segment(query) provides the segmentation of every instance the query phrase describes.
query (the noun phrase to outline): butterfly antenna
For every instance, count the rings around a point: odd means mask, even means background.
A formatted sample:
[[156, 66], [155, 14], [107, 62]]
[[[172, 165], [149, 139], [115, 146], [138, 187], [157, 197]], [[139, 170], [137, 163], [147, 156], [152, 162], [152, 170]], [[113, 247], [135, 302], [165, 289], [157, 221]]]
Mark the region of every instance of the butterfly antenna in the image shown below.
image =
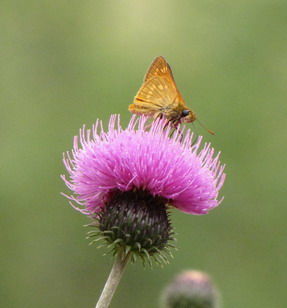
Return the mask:
[[207, 132], [213, 135], [215, 135], [215, 132], [214, 132], [206, 127], [203, 123], [198, 120], [200, 119], [197, 119], [197, 120], [201, 127], [203, 127], [206, 131], [207, 129]]

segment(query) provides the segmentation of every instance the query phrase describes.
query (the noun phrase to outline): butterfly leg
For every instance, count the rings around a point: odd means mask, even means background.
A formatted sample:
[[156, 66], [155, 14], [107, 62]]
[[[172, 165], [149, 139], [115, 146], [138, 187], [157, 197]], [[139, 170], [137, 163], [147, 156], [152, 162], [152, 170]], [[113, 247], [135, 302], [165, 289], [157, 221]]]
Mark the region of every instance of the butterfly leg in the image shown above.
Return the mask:
[[183, 133], [180, 129], [179, 126], [181, 122], [178, 120], [174, 120], [172, 121], [168, 121], [167, 125], [168, 124], [172, 123], [171, 124], [172, 130], [170, 134], [170, 137], [172, 137], [176, 131], [178, 131], [178, 135], [180, 135], [180, 141], [184, 140], [183, 139]]
[[147, 124], [144, 128], [144, 130], [148, 131], [151, 127], [152, 125], [152, 123]]
[[182, 142], [184, 137], [184, 135], [182, 131], [181, 132], [180, 128], [174, 126], [170, 134], [170, 138], [173, 136], [176, 131], [177, 131], [177, 133], [179, 137], [176, 138], [179, 138], [180, 142]]
[[182, 142], [184, 137], [184, 136], [183, 132], [179, 129], [178, 129], [180, 137], [180, 142]]
[[153, 116], [153, 120], [152, 121], [152, 118], [150, 123], [149, 123], [145, 126], [145, 130], [149, 130], [151, 127], [154, 119], [155, 120], [158, 119], [162, 119], [162, 114], [156, 114]]

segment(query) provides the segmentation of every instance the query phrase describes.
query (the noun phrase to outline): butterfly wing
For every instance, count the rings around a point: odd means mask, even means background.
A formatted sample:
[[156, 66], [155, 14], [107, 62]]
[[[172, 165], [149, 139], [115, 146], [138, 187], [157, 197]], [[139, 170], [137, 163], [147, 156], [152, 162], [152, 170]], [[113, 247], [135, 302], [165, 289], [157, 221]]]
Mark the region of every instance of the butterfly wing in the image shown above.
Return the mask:
[[145, 76], [144, 81], [145, 82], [150, 79], [156, 77], [164, 77], [170, 80], [170, 81], [176, 89], [179, 100], [180, 101], [184, 104], [185, 104], [184, 100], [176, 85], [170, 65], [167, 62], [164, 57], [160, 56], [156, 57], [150, 66]]
[[179, 117], [177, 115], [181, 113], [183, 104], [181, 103], [176, 86], [170, 79], [165, 77], [156, 76], [147, 80], [142, 86], [135, 97], [134, 102], [129, 106], [129, 110], [134, 113], [138, 114], [142, 114], [158, 116], [159, 114], [163, 114], [168, 120], [172, 120]]
[[170, 67], [166, 60], [161, 56], [157, 57], [157, 59], [156, 57], [150, 66], [145, 76], [144, 81], [145, 82], [150, 79], [154, 77], [165, 77], [169, 78], [174, 81], [174, 80], [171, 68]]

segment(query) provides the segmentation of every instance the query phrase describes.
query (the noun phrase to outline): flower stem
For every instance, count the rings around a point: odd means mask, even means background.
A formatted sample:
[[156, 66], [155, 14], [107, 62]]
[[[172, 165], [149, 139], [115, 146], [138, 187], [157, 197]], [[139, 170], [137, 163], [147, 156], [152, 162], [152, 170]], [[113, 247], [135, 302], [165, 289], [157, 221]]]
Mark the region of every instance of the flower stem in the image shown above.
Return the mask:
[[105, 308], [109, 307], [111, 301], [113, 296], [122, 276], [126, 266], [130, 258], [130, 254], [120, 253], [120, 252], [116, 255], [114, 263], [109, 276], [107, 280], [103, 290], [95, 308]]

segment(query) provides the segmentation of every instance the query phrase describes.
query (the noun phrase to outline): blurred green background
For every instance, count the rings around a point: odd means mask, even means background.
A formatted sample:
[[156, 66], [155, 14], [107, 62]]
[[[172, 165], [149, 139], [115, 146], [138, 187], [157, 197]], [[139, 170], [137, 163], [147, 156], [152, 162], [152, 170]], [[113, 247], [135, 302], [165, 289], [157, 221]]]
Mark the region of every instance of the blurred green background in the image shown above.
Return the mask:
[[164, 55], [172, 66], [177, 83], [184, 97], [210, 129], [216, 130], [217, 136], [211, 136], [196, 123], [197, 131], [218, 150], [222, 150], [222, 161], [227, 164], [227, 180], [223, 190], [225, 199], [221, 206], [207, 216], [193, 216], [173, 211], [172, 218], [176, 230], [179, 250], [174, 253], [175, 258], [167, 267], [143, 268], [141, 264], [130, 265], [112, 302], [112, 307], [157, 307], [159, 293], [166, 283], [181, 270], [192, 268], [207, 271], [214, 279], [222, 293], [224, 307], [241, 308], [286, 307], [287, 248], [286, 205], [287, 27], [287, 1], [260, 0], [216, 1], [209, 0], [155, 1], [5, 1], [1, 2], [0, 23], [0, 75], [1, 119], [0, 123], [1, 163], [1, 290], [0, 297], [1, 307], [94, 307], [113, 261], [85, 240], [87, 218], [72, 209], [59, 193], [67, 190], [59, 176], [63, 171], [62, 152], [72, 148], [72, 138], [84, 123], [90, 126], [98, 117], [107, 122], [111, 113], [121, 113], [124, 124], [130, 119], [127, 107], [141, 84], [145, 72], [155, 56]]

